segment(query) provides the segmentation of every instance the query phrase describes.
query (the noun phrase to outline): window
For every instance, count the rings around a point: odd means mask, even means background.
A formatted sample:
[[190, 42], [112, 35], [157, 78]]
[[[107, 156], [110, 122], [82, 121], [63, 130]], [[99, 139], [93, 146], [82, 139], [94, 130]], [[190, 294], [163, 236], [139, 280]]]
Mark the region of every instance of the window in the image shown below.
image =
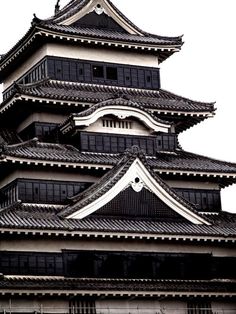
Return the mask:
[[96, 78], [103, 78], [104, 76], [104, 71], [103, 66], [95, 65], [92, 67], [93, 71], [93, 77]]
[[117, 68], [113, 67], [107, 67], [106, 70], [106, 75], [107, 79], [112, 80], [116, 80], [118, 79], [117, 74]]
[[89, 314], [95, 314], [96, 312], [96, 305], [94, 300], [82, 298], [80, 299], [70, 300], [69, 303], [69, 313], [71, 314], [73, 313], [80, 314], [84, 313]]
[[188, 302], [188, 314], [213, 314], [211, 307], [211, 303], [209, 302]]
[[113, 128], [128, 129], [132, 129], [132, 122], [130, 121], [120, 121], [104, 119], [102, 121], [102, 126], [105, 127]]

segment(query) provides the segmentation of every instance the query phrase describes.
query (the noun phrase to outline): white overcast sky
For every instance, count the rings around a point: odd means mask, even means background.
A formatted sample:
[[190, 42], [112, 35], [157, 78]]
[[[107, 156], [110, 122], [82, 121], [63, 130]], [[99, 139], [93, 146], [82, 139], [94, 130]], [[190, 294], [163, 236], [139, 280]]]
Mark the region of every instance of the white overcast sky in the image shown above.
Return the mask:
[[[204, 122], [181, 134], [181, 143], [184, 149], [190, 151], [223, 160], [231, 161], [236, 163], [236, 144], [235, 140], [236, 120], [236, 22], [236, 0], [230, 0], [111, 0], [119, 9], [137, 25], [146, 31], [161, 35], [171, 36], [184, 35], [184, 44], [182, 51], [167, 59], [161, 66], [162, 88], [192, 99], [209, 102], [216, 101], [217, 112], [215, 117]], [[46, 18], [52, 15], [56, 0], [1, 0], [0, 7], [0, 54], [8, 51], [25, 33], [29, 28], [34, 12], [40, 18]], [[223, 209], [236, 212], [236, 187], [231, 187], [223, 190]], [[61, 6], [67, 4], [70, 0], [61, 0]]]

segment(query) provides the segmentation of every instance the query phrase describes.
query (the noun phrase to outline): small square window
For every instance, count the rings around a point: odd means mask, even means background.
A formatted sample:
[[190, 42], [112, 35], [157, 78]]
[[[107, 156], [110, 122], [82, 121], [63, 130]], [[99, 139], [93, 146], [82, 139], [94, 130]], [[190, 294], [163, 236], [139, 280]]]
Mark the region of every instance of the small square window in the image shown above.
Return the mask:
[[117, 72], [117, 68], [113, 67], [107, 67], [106, 70], [106, 75], [107, 79], [112, 80], [116, 80], [118, 79]]
[[93, 69], [93, 77], [98, 78], [103, 78], [104, 76], [104, 71], [103, 66], [99, 66], [95, 65], [92, 69]]

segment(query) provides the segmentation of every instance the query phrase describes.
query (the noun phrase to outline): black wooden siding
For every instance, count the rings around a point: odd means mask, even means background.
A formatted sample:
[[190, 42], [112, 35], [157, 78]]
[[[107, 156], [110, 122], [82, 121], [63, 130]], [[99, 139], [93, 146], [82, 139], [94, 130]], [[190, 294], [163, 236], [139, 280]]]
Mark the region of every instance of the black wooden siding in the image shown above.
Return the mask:
[[174, 134], [160, 134], [156, 136], [140, 136], [120, 134], [97, 133], [93, 132], [80, 132], [80, 141], [79, 145], [81, 151], [88, 152], [113, 153], [122, 153], [127, 149], [133, 146], [139, 146], [146, 154], [151, 156], [156, 154], [157, 151], [175, 151], [177, 144], [177, 136]]
[[176, 189], [176, 192], [182, 197], [192, 203], [195, 204], [200, 211], [212, 211], [217, 212], [221, 210], [221, 200], [220, 191], [218, 190], [210, 190], [196, 189], [198, 190], [190, 189]]
[[[58, 125], [59, 124], [53, 123], [46, 123], [38, 122], [34, 122], [28, 126], [19, 133], [19, 136], [25, 141], [33, 138], [36, 137], [40, 140], [46, 140], [51, 139], [51, 135]], [[55, 133], [54, 136], [54, 140], [56, 136], [56, 134]]]
[[94, 12], [90, 12], [92, 13], [87, 14], [83, 17], [74, 23], [72, 25], [75, 27], [95, 28], [98, 29], [105, 29], [117, 31], [121, 33], [128, 33], [121, 26], [110, 17], [106, 14], [103, 12], [102, 14], [98, 15], [98, 14]]
[[[34, 66], [15, 82], [22, 84], [27, 84], [36, 82], [48, 78], [56, 80], [100, 84], [137, 88], [158, 89], [160, 88], [160, 73], [159, 68], [145, 67], [111, 63], [97, 62], [82, 60], [48, 56], [43, 59]], [[3, 92], [3, 100], [5, 100], [13, 94], [14, 88], [12, 84], [10, 87]], [[102, 68], [103, 75], [98, 77], [94, 73], [94, 67]], [[110, 75], [112, 71], [113, 75]]]
[[[87, 61], [85, 60], [69, 59], [57, 57], [47, 57], [47, 72], [49, 77], [56, 80], [91, 83], [138, 88], [159, 89], [160, 87], [160, 77], [158, 68], [154, 68], [111, 63]], [[99, 75], [95, 68], [100, 69], [102, 74]], [[113, 79], [111, 76], [109, 69], [113, 69]], [[114, 78], [114, 72], [117, 72], [117, 76], [118, 77]]]
[[[45, 79], [47, 76], [47, 65], [46, 58], [44, 58], [35, 65], [21, 77], [16, 81], [19, 84], [27, 84], [39, 81]], [[10, 86], [10, 87], [3, 92], [3, 100], [4, 100], [11, 96], [14, 90], [13, 85]]]
[[125, 190], [119, 193], [116, 198], [115, 198], [94, 213], [94, 215], [128, 217], [139, 218], [144, 217], [142, 218], [168, 219], [181, 220], [185, 219], [177, 213], [168, 206], [154, 194], [150, 192], [144, 188], [138, 193], [134, 191], [132, 187], [130, 187]]
[[214, 257], [209, 254], [159, 253], [127, 252], [87, 251], [63, 251], [62, 253], [20, 252], [16, 252], [0, 251], [0, 273], [7, 275], [38, 275], [45, 276], [49, 275], [82, 278], [125, 278], [158, 279], [192, 279], [207, 280], [215, 278], [230, 279], [236, 279], [236, 271], [235, 269], [236, 257]]
[[[84, 182], [67, 182], [40, 180], [18, 179], [4, 187], [0, 191], [0, 208], [6, 207], [20, 200], [26, 203], [61, 204], [65, 203], [66, 199], [83, 191], [89, 187], [92, 183]], [[172, 218], [180, 218], [180, 216], [170, 209], [153, 194], [144, 189], [139, 193], [134, 192], [131, 188], [129, 188], [122, 192], [113, 200], [95, 213], [96, 215], [141, 217]], [[199, 211], [208, 211], [217, 212], [221, 210], [221, 202], [220, 191], [216, 190], [186, 189], [176, 189], [176, 192], [185, 199], [196, 205]]]
[[57, 204], [63, 204], [67, 198], [77, 194], [83, 191], [91, 185], [91, 183], [83, 182], [62, 182], [58, 181], [36, 180], [23, 179], [19, 179], [12, 182], [12, 183], [1, 189], [0, 204], [0, 208], [6, 207], [19, 200], [26, 203]]

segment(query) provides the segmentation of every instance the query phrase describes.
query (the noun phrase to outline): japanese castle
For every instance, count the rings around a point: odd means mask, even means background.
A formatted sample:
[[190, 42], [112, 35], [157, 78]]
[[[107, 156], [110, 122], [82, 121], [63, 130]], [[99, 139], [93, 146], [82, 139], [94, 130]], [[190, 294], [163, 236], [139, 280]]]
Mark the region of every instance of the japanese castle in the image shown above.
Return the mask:
[[140, 29], [119, 11], [114, 0], [71, 0], [63, 9], [57, 1], [54, 16], [44, 20], [34, 16], [30, 28], [11, 50], [0, 56], [0, 81], [3, 85], [3, 99], [0, 108], [0, 313], [91, 314], [236, 314], [236, 215], [222, 210], [221, 201], [221, 189], [236, 183], [236, 164], [221, 161], [182, 150], [178, 135], [215, 114], [215, 104], [195, 101], [162, 89], [160, 82], [160, 64], [180, 50], [183, 43], [182, 37], [165, 37], [148, 33]]

